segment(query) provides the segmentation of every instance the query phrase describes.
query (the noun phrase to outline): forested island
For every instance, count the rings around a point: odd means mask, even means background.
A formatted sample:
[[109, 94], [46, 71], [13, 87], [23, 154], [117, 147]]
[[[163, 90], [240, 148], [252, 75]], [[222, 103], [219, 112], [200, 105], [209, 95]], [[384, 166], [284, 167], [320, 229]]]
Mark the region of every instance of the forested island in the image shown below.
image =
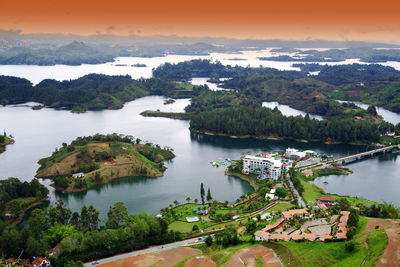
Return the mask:
[[315, 62], [337, 62], [344, 61], [347, 59], [351, 59], [358, 58], [362, 62], [371, 63], [375, 63], [391, 61], [400, 61], [400, 51], [397, 49], [376, 49], [368, 47], [357, 47], [359, 48], [336, 49], [331, 49], [322, 51], [316, 50], [310, 49], [312, 50], [286, 49], [287, 48], [279, 49], [272, 49], [271, 52], [283, 52], [296, 53], [292, 56], [286, 55], [273, 56], [269, 57], [260, 57], [259, 60], [286, 61]]
[[1, 135], [0, 133], [0, 154], [4, 152], [6, 150], [6, 146], [15, 142], [13, 138], [11, 136], [7, 136], [6, 132], [5, 132]]
[[86, 190], [96, 184], [103, 184], [108, 182], [113, 179], [125, 177], [143, 176], [148, 177], [158, 177], [162, 176], [165, 169], [163, 162], [171, 159], [175, 157], [171, 148], [161, 148], [160, 146], [149, 143], [142, 144], [139, 138], [134, 139], [132, 136], [127, 136], [115, 134], [109, 135], [103, 135], [97, 134], [93, 136], [80, 137], [73, 141], [68, 145], [64, 142], [61, 148], [56, 150], [50, 157], [39, 160], [40, 166], [35, 177], [42, 178], [51, 178], [54, 182], [53, 187], [64, 192], [77, 192]]
[[133, 80], [129, 75], [121, 76], [111, 76], [99, 74], [89, 74], [74, 80], [68, 81], [59, 81], [47, 79], [34, 86], [28, 80], [20, 78], [7, 76], [0, 76], [0, 104], [6, 105], [7, 104], [22, 103], [31, 101], [41, 103], [48, 107], [69, 109], [73, 112], [84, 112], [87, 110], [118, 109], [122, 108], [124, 103], [148, 95], [163, 95], [175, 98], [180, 98], [191, 97], [198, 94], [206, 86], [195, 86], [188, 83], [179, 83], [171, 81], [159, 79], [145, 79]]

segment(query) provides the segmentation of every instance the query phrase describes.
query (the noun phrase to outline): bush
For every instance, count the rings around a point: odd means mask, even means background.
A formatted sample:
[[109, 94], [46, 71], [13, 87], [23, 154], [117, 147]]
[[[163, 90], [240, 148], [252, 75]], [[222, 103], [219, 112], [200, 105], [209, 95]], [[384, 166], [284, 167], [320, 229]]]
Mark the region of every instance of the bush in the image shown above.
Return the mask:
[[353, 241], [348, 241], [347, 243], [346, 241], [345, 248], [348, 252], [350, 252], [354, 251], [357, 245], [357, 242]]

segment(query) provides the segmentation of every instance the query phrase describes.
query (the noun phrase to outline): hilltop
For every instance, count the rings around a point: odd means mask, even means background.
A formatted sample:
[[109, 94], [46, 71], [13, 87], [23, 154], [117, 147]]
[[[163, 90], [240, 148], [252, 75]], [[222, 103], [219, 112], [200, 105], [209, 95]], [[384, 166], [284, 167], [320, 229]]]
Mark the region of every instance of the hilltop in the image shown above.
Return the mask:
[[97, 135], [86, 137], [80, 137], [75, 140], [69, 145], [63, 143], [62, 148], [58, 149], [49, 157], [39, 160], [40, 167], [37, 172], [36, 177], [41, 178], [51, 178], [54, 182], [53, 187], [60, 191], [69, 192], [77, 192], [86, 190], [96, 184], [103, 184], [117, 178], [138, 176], [153, 177], [161, 177], [166, 168], [162, 162], [174, 158], [175, 156], [170, 148], [162, 148], [158, 145], [154, 145], [150, 143], [142, 144], [140, 139], [134, 139], [133, 137], [114, 134], [110, 135]]

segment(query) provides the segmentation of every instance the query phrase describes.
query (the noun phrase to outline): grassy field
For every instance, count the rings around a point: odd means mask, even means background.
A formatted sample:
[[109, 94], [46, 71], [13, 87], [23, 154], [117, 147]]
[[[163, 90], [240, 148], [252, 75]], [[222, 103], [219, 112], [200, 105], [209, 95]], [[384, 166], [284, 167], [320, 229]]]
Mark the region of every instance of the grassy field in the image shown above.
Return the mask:
[[326, 195], [324, 191], [325, 190], [323, 190], [317, 186], [311, 183], [309, 183], [300, 178], [301, 179], [299, 179], [304, 188], [303, 198], [306, 203], [311, 202], [315, 202], [318, 197], [322, 195]]
[[294, 205], [290, 203], [278, 203], [278, 204], [267, 210], [266, 212], [270, 212], [285, 211], [288, 209], [292, 208]]
[[366, 266], [375, 266], [379, 259], [383, 253], [388, 241], [387, 237], [383, 230], [379, 230], [381, 231], [374, 231], [369, 233], [367, 239], [367, 240], [369, 247], [370, 252], [368, 256], [368, 259], [365, 265]]

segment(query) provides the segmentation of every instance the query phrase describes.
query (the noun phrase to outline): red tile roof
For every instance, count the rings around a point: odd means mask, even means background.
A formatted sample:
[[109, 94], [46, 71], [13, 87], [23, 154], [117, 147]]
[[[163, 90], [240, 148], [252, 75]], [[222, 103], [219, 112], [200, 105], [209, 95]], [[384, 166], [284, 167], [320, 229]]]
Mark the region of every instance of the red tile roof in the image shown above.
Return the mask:
[[328, 209], [326, 205], [323, 203], [318, 203], [317, 205], [321, 210], [325, 210]]
[[316, 239], [318, 237], [316, 235], [312, 234], [306, 234], [304, 235], [305, 239], [311, 240], [311, 241]]
[[286, 218], [291, 218], [295, 215], [301, 215], [306, 214], [308, 213], [306, 209], [293, 209], [295, 210], [291, 210], [282, 212], [283, 217]]
[[334, 197], [325, 196], [321, 196], [317, 199], [321, 201], [333, 202], [335, 200]]
[[262, 231], [256, 231], [255, 234], [255, 236], [257, 236], [263, 239], [266, 239], [270, 234], [266, 232]]
[[291, 237], [293, 240], [300, 240], [304, 239], [304, 236], [299, 234], [292, 234]]

